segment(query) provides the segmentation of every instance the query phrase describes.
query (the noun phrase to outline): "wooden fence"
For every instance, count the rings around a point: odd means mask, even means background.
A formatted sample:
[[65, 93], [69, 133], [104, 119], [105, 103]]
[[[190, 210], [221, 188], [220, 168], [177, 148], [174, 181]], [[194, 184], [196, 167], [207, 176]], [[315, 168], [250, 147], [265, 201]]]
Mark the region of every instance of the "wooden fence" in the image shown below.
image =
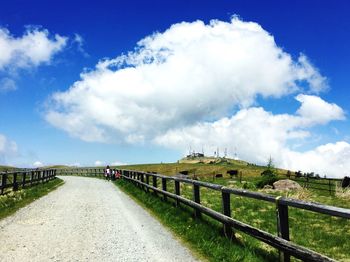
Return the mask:
[[56, 177], [56, 169], [45, 169], [41, 170], [23, 169], [25, 170], [6, 172], [0, 173], [0, 195], [4, 194], [11, 191], [16, 191], [22, 188], [35, 185], [42, 183], [48, 182]]
[[[331, 216], [350, 219], [350, 209], [341, 208], [282, 197], [278, 197], [266, 194], [239, 189], [228, 188], [221, 185], [183, 178], [173, 177], [157, 174], [131, 170], [117, 169], [121, 173], [123, 179], [130, 181], [143, 188], [149, 192], [151, 189], [155, 194], [159, 193], [164, 199], [170, 198], [174, 199], [177, 206], [184, 204], [194, 209], [194, 217], [199, 218], [204, 214], [222, 223], [225, 235], [229, 237], [235, 236], [233, 230], [237, 230], [247, 234], [279, 250], [280, 252], [280, 260], [286, 262], [290, 261], [290, 256], [307, 261], [336, 261], [328, 257], [294, 243], [290, 241], [288, 208], [291, 207], [310, 211]], [[235, 195], [270, 202], [276, 204], [277, 236], [232, 218], [231, 213], [231, 195]], [[201, 205], [200, 187], [221, 192], [221, 197], [222, 213], [218, 212], [202, 205]], [[75, 169], [58, 170], [58, 174], [65, 175], [70, 175], [93, 176], [98, 177], [103, 176], [105, 170], [92, 168], [81, 168]], [[193, 195], [193, 199], [188, 199], [182, 196], [180, 191], [181, 183], [192, 185]], [[168, 192], [167, 187], [168, 181], [174, 181], [174, 192]], [[157, 187], [160, 180], [161, 188]]]
[[328, 191], [330, 195], [331, 194], [335, 194], [337, 186], [341, 187], [340, 186], [342, 179], [328, 178], [320, 178], [314, 177], [300, 176], [292, 175], [288, 176], [286, 175], [287, 178], [297, 182], [302, 186], [305, 188], [310, 189], [324, 191]]

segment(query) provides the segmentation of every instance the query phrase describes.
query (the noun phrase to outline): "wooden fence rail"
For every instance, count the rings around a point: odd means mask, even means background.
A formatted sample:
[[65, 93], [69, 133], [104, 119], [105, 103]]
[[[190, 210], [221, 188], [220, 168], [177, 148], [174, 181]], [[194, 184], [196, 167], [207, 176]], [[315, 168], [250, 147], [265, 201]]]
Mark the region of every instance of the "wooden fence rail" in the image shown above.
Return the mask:
[[40, 170], [26, 169], [25, 170], [6, 172], [0, 173], [0, 182], [1, 180], [0, 189], [0, 195], [4, 194], [11, 191], [16, 191], [22, 188], [29, 186], [37, 185], [38, 184], [47, 182], [55, 178], [57, 173], [56, 169], [44, 169]]
[[[233, 239], [234, 235], [233, 230], [237, 230], [245, 233], [280, 250], [280, 260], [286, 262], [290, 261], [290, 256], [296, 257], [305, 261], [336, 261], [328, 257], [294, 243], [290, 241], [288, 208], [291, 207], [343, 218], [350, 219], [350, 209], [341, 208], [309, 202], [283, 197], [278, 197], [266, 194], [239, 189], [228, 188], [224, 186], [211, 183], [188, 179], [161, 175], [161, 174], [150, 173], [131, 170], [117, 169], [121, 173], [123, 179], [127, 180], [144, 189], [148, 192], [152, 190], [154, 194], [161, 196], [165, 201], [168, 198], [174, 199], [176, 207], [182, 203], [194, 209], [194, 213], [195, 217], [199, 218], [204, 214], [222, 223], [225, 235]], [[276, 204], [277, 236], [237, 220], [231, 217], [231, 207], [230, 203], [231, 195], [235, 195], [270, 202]], [[201, 205], [200, 188], [202, 187], [221, 192], [221, 196], [222, 213], [213, 210], [205, 206]], [[72, 169], [60, 170], [58, 174], [77, 175], [104, 176], [104, 169], [89, 169], [80, 168]], [[188, 199], [182, 196], [180, 191], [181, 183], [191, 184], [193, 187], [193, 199]], [[167, 181], [174, 181], [174, 193], [167, 191]], [[158, 188], [158, 181], [161, 181], [161, 188]]]
[[[177, 205], [182, 203], [194, 209], [195, 217], [199, 217], [203, 214], [207, 215], [222, 223], [226, 237], [233, 237], [232, 229], [241, 231], [266, 243], [280, 250], [281, 254], [281, 261], [290, 261], [290, 255], [306, 261], [334, 261], [333, 259], [298, 245], [290, 241], [289, 236], [288, 207], [292, 207], [343, 218], [350, 219], [350, 210], [348, 209], [324, 205], [282, 197], [277, 197], [270, 195], [245, 190], [228, 188], [223, 186], [205, 182], [181, 178], [164, 176], [159, 174], [155, 174], [128, 170], [119, 170], [122, 174], [123, 178], [145, 188], [161, 195], [174, 199]], [[277, 210], [276, 215], [278, 234], [276, 236], [237, 220], [231, 217], [231, 213], [230, 198], [231, 194], [275, 203]], [[200, 186], [221, 192], [222, 198], [222, 214], [200, 204]], [[193, 184], [193, 199], [191, 200], [180, 195], [180, 183]], [[167, 191], [165, 186], [166, 182], [172, 180], [175, 182], [175, 192], [173, 193]], [[162, 180], [162, 188], [157, 188], [157, 180]], [[149, 184], [149, 177], [152, 177], [152, 185]], [[140, 178], [146, 176], [146, 183]]]
[[341, 185], [340, 184], [342, 180], [343, 179], [331, 178], [319, 178], [315, 177], [299, 176], [293, 174], [291, 175], [280, 175], [277, 177], [282, 178], [287, 178], [297, 182], [303, 186], [304, 188], [317, 190], [324, 191], [328, 191], [330, 195], [336, 192], [336, 187]]

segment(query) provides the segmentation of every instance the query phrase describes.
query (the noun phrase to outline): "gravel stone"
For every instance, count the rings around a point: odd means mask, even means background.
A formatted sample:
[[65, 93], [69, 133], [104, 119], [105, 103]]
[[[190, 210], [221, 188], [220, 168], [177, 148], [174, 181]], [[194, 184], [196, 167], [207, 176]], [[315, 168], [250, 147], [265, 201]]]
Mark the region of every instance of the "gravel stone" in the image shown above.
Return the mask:
[[193, 257], [188, 249], [184, 247], [154, 218], [110, 182], [98, 179], [67, 176], [69, 177], [61, 177], [66, 183], [46, 196], [39, 199], [18, 211], [13, 215], [0, 221], [0, 261], [105, 261], [199, 261]]

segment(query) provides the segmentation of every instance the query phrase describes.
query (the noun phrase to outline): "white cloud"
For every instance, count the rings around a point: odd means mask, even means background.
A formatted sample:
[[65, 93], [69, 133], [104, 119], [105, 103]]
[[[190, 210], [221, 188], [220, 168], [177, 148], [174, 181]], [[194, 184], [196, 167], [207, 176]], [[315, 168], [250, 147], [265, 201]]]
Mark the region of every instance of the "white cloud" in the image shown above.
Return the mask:
[[0, 92], [3, 93], [4, 93], [16, 90], [17, 88], [15, 81], [12, 79], [6, 77], [2, 79], [0, 79]]
[[78, 162], [76, 162], [72, 164], [66, 164], [66, 166], [75, 167], [81, 167], [81, 164]]
[[[210, 122], [198, 123], [188, 127], [170, 130], [165, 134], [155, 138], [155, 143], [172, 148], [177, 148], [184, 151], [190, 147], [200, 150], [203, 146], [207, 154], [211, 154], [219, 147], [222, 151], [226, 147], [232, 157], [236, 149], [240, 158], [254, 163], [265, 164], [270, 155], [273, 158], [277, 166], [292, 170], [313, 171], [329, 176], [342, 177], [350, 172], [350, 164], [347, 164], [347, 158], [350, 154], [350, 145], [345, 142], [340, 142], [317, 147], [313, 150], [305, 152], [298, 152], [291, 150], [290, 142], [302, 142], [311, 136], [307, 128], [314, 125], [325, 124], [330, 121], [344, 118], [344, 113], [338, 106], [326, 102], [319, 97], [303, 95], [299, 95], [295, 98], [302, 103], [296, 114], [281, 114], [275, 115], [270, 112], [266, 112], [263, 108], [256, 108], [242, 109], [230, 118], [223, 118], [214, 122]], [[315, 113], [319, 109], [320, 115]]]
[[73, 42], [76, 43], [77, 47], [77, 50], [85, 57], [89, 57], [89, 54], [85, 51], [83, 47], [85, 42], [82, 36], [78, 34], [74, 34], [74, 37]]
[[308, 82], [310, 91], [326, 88], [325, 80], [303, 55], [296, 61], [287, 53], [277, 46], [273, 37], [256, 23], [246, 22], [234, 18], [229, 22], [213, 20], [207, 26], [201, 21], [175, 24], [163, 33], [156, 33], [141, 40], [134, 51], [110, 60], [101, 61], [93, 71], [81, 73], [81, 80], [74, 83], [67, 91], [54, 94], [52, 98], [55, 105], [49, 108], [45, 119], [53, 125], [66, 131], [71, 135], [86, 141], [117, 141], [129, 143], [138, 143], [149, 140], [174, 128], [183, 127], [197, 122], [216, 120], [228, 115], [233, 108], [250, 106], [255, 103], [255, 98], [259, 95], [266, 97], [281, 97], [302, 89], [297, 83]]
[[298, 69], [299, 78], [301, 79], [305, 79], [308, 83], [312, 92], [317, 93], [323, 91], [328, 88], [327, 81], [327, 79], [320, 74], [315, 68], [316, 67], [312, 66], [305, 55], [301, 54], [299, 58], [298, 59], [299, 64], [301, 65]]
[[301, 170], [309, 172], [314, 172], [320, 174], [321, 176], [325, 175], [328, 177], [340, 177], [349, 176], [350, 172], [350, 164], [349, 160], [350, 156], [350, 144], [344, 141], [340, 141], [335, 143], [330, 143], [316, 147], [314, 150], [303, 152], [297, 152], [285, 150], [281, 156], [283, 159], [282, 165], [288, 166], [290, 169], [297, 170], [301, 169]]
[[126, 165], [128, 164], [123, 162], [117, 161], [114, 162], [113, 163], [112, 161], [111, 166], [121, 166]]
[[67, 38], [57, 34], [52, 38], [49, 37], [49, 33], [47, 29], [30, 28], [28, 27], [22, 37], [15, 37], [5, 28], [0, 28], [0, 70], [8, 70], [12, 71], [19, 68], [26, 68], [39, 66], [41, 64], [47, 64], [51, 62], [53, 55], [62, 50], [66, 44]]
[[6, 163], [8, 158], [10, 158], [16, 156], [18, 153], [18, 149], [17, 144], [13, 141], [9, 140], [5, 135], [0, 134], [0, 160], [2, 163]]
[[[186, 150], [191, 145], [200, 148], [204, 145], [213, 152], [217, 146], [222, 148], [236, 147], [242, 159], [265, 164], [270, 154], [278, 164], [288, 168], [308, 170], [322, 160], [322, 155], [315, 163], [305, 157], [312, 158], [319, 153], [320, 148], [302, 153], [293, 151], [292, 142], [302, 143], [312, 136], [308, 128], [318, 125], [345, 118], [343, 110], [337, 105], [329, 103], [314, 95], [327, 89], [327, 79], [310, 63], [305, 55], [301, 54], [297, 60], [277, 46], [272, 35], [267, 32], [257, 23], [247, 22], [234, 18], [229, 22], [214, 20], [206, 25], [201, 21], [174, 24], [163, 33], [155, 33], [139, 41], [135, 50], [114, 59], [107, 59], [99, 62], [94, 70], [82, 72], [80, 80], [76, 82], [66, 91], [53, 94], [45, 117], [48, 122], [73, 136], [86, 141], [117, 142], [138, 144], [151, 141], [159, 145]], [[302, 104], [295, 114], [274, 114], [256, 106], [256, 97], [278, 99], [295, 93], [309, 93], [297, 95], [296, 100]], [[328, 154], [333, 160], [332, 164], [341, 163], [342, 158], [339, 154], [346, 155], [348, 148], [341, 142], [328, 145]], [[330, 160], [323, 160], [322, 170], [328, 174], [336, 175], [330, 165]], [[342, 145], [342, 151], [334, 150]]]
[[95, 160], [94, 166], [100, 166], [104, 165], [104, 162], [103, 162], [99, 160], [97, 160], [96, 162]]
[[36, 161], [32, 164], [34, 168], [42, 167], [45, 165], [43, 163], [39, 161]]
[[[307, 124], [325, 124], [332, 120], [341, 120], [345, 119], [344, 112], [340, 107], [333, 103], [331, 104], [326, 102], [319, 97], [315, 96], [307, 95], [303, 95], [301, 94], [296, 97], [297, 100], [302, 103], [302, 106], [298, 109], [297, 113], [309, 123]], [[306, 124], [308, 123], [303, 123]]]

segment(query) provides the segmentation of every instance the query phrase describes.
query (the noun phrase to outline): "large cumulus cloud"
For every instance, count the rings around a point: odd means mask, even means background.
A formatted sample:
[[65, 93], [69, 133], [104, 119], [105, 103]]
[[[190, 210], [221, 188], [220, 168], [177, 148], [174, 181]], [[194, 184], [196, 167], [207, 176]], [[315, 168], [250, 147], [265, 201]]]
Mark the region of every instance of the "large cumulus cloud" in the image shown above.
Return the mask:
[[[245, 156], [248, 160], [265, 160], [272, 150], [257, 149], [251, 137], [260, 138], [261, 143], [265, 143], [273, 148], [273, 152], [288, 152], [290, 138], [300, 139], [309, 135], [307, 128], [319, 124], [323, 124], [345, 118], [342, 109], [336, 105], [328, 103], [316, 95], [327, 88], [327, 81], [303, 54], [295, 59], [276, 44], [274, 38], [257, 23], [243, 21], [235, 17], [229, 22], [214, 20], [208, 24], [198, 21], [190, 23], [184, 22], [172, 25], [166, 32], [152, 34], [139, 41], [135, 50], [115, 58], [100, 61], [95, 69], [81, 73], [81, 79], [77, 81], [66, 91], [53, 94], [45, 115], [46, 120], [54, 126], [64, 130], [73, 136], [86, 141], [130, 143], [146, 143], [151, 142], [167, 146], [175, 146], [184, 150], [193, 139], [198, 144], [220, 144], [222, 140], [233, 146], [239, 142], [247, 148]], [[296, 98], [302, 105], [294, 115], [275, 115], [255, 106], [257, 97], [278, 99], [296, 93], [300, 94]], [[265, 119], [269, 119], [276, 124], [269, 127], [272, 133], [270, 137], [248, 131], [243, 135], [238, 133], [232, 137], [232, 123], [236, 123], [241, 118], [240, 126], [249, 125], [249, 121], [256, 123], [254, 128], [266, 127]], [[319, 106], [316, 110], [310, 103]], [[285, 160], [281, 159], [279, 163], [284, 164]], [[318, 109], [328, 114], [319, 113]], [[303, 128], [296, 128], [297, 124]], [[315, 95], [302, 95], [306, 93]]]
[[350, 169], [350, 165], [347, 160], [350, 153], [350, 144], [343, 141], [338, 143], [321, 146], [306, 152], [298, 152], [292, 149], [295, 142], [301, 143], [309, 138], [311, 135], [307, 128], [322, 124], [326, 124], [333, 120], [340, 120], [344, 119], [344, 113], [342, 109], [334, 104], [330, 104], [318, 97], [309, 95], [299, 95], [295, 98], [302, 104], [295, 114], [275, 114], [266, 111], [260, 107], [251, 107], [247, 109], [243, 109], [239, 111], [231, 117], [227, 118], [223, 118], [213, 122], [209, 122], [197, 123], [193, 125], [170, 130], [166, 133], [155, 138], [154, 142], [164, 146], [181, 149], [190, 147], [198, 149], [203, 147], [206, 152], [213, 153], [218, 147], [222, 149], [227, 148], [232, 157], [235, 151], [240, 158], [246, 160], [256, 163], [266, 163], [269, 156], [273, 157], [278, 166], [294, 170], [300, 170], [312, 172], [317, 172], [323, 175], [332, 176], [344, 176]]

